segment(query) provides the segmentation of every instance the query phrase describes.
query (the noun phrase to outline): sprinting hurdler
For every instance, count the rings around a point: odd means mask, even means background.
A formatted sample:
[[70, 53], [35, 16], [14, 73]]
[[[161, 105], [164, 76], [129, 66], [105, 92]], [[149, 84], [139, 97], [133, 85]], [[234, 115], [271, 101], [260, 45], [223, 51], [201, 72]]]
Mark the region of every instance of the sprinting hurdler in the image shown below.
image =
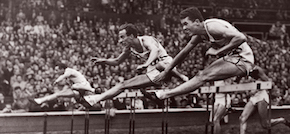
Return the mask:
[[[164, 70], [165, 67], [171, 63], [172, 59], [157, 39], [151, 36], [144, 35], [142, 36], [137, 36], [140, 32], [136, 26], [132, 24], [122, 24], [119, 29], [119, 43], [124, 46], [122, 53], [116, 58], [106, 59], [94, 57], [92, 59], [93, 62], [98, 64], [103, 63], [109, 65], [118, 65], [130, 56], [130, 54], [136, 55], [139, 58], [147, 59], [145, 63], [138, 65], [137, 70], [141, 71], [146, 69], [146, 74], [141, 74], [123, 82], [117, 84], [113, 87], [105, 92], [101, 94], [94, 95], [84, 96], [84, 98], [89, 104], [93, 105], [101, 101], [112, 98], [124, 91], [126, 89], [138, 89], [147, 87], [152, 86], [158, 86], [161, 84], [158, 82], [154, 82], [155, 77], [160, 74], [160, 72]], [[183, 81], [188, 81], [188, 77], [178, 72], [176, 68], [173, 68], [169, 73], [171, 75], [181, 79]], [[151, 99], [149, 94], [143, 90], [142, 92], [146, 98], [147, 97]], [[160, 106], [163, 102], [156, 103]], [[89, 91], [94, 92], [94, 88]], [[79, 89], [82, 90], [89, 90], [87, 89]]]

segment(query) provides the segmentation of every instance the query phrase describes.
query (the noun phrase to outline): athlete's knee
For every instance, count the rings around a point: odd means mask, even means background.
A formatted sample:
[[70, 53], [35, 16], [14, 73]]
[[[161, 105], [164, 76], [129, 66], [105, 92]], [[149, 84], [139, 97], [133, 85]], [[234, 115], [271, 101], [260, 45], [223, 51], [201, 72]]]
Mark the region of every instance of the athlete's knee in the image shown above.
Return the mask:
[[239, 118], [239, 120], [241, 124], [246, 122], [247, 118], [245, 116], [241, 115]]
[[216, 117], [214, 117], [213, 122], [215, 124], [220, 123], [220, 118]]

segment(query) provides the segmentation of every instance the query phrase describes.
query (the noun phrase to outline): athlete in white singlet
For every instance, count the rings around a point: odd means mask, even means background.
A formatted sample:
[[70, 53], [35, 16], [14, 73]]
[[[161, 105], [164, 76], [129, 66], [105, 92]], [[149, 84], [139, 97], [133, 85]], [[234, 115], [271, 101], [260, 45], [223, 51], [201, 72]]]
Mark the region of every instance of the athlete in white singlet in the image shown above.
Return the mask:
[[205, 55], [212, 55], [220, 57], [193, 77], [193, 78], [171, 90], [157, 92], [157, 98], [163, 99], [192, 92], [194, 91], [207, 82], [222, 80], [236, 76], [244, 75], [248, 75], [250, 71], [254, 65], [254, 57], [253, 53], [251, 49], [247, 43], [247, 39], [245, 35], [237, 30], [237, 29], [228, 22], [220, 19], [210, 19], [204, 20], [199, 10], [195, 7], [191, 7], [184, 10], [180, 13], [181, 22], [184, 30], [187, 34], [191, 36], [191, 40], [188, 43], [177, 55], [171, 63], [160, 75], [156, 77], [155, 81], [159, 81], [165, 79], [168, 73], [173, 68], [181, 62], [190, 52], [198, 44], [202, 42], [209, 42], [211, 46], [207, 51]]
[[[240, 134], [246, 134], [247, 122], [251, 115], [252, 115], [256, 110], [259, 115], [260, 119], [260, 123], [261, 125], [264, 129], [268, 129], [272, 126], [274, 126], [278, 124], [284, 124], [289, 127], [290, 127], [290, 123], [286, 118], [282, 117], [273, 119], [269, 119], [268, 116], [269, 96], [266, 90], [254, 90], [250, 92], [251, 94], [251, 96], [249, 100], [245, 106], [243, 111], [240, 117], [239, 116], [240, 122]], [[266, 75], [263, 70], [263, 69], [258, 66], [255, 66], [253, 71], [250, 71], [250, 76], [255, 79], [258, 80], [266, 81], [270, 81], [270, 80]]]
[[[222, 80], [236, 76], [245, 76], [250, 75], [257, 78], [261, 77], [263, 81], [266, 77], [263, 72], [260, 68], [255, 69], [253, 52], [247, 43], [247, 38], [244, 34], [240, 32], [235, 28], [228, 22], [220, 19], [211, 19], [205, 20], [198, 9], [199, 8], [194, 7], [190, 7], [182, 11], [180, 15], [182, 25], [185, 32], [192, 36], [189, 42], [177, 55], [173, 60], [170, 65], [167, 66], [166, 69], [157, 76], [154, 81], [159, 81], [165, 79], [168, 73], [188, 55], [193, 48], [197, 46], [200, 42], [209, 41], [212, 47], [207, 50], [206, 55], [216, 55], [221, 57], [213, 62], [188, 81], [180, 85], [173, 89], [169, 90], [156, 92], [156, 97], [160, 100], [188, 93], [194, 91], [207, 82]], [[244, 111], [241, 117], [241, 133], [245, 130], [246, 126], [246, 120], [248, 119], [249, 115], [255, 107], [251, 102], [247, 104]], [[262, 112], [262, 117], [266, 117], [267, 113], [267, 103], [264, 98], [263, 100], [257, 103], [259, 108]], [[287, 121], [283, 118], [276, 120], [272, 119], [270, 124], [274, 125], [280, 122], [287, 124]], [[263, 127], [268, 128], [269, 124], [264, 118], [261, 123]], [[252, 72], [256, 72], [251, 75]]]
[[[92, 105], [100, 101], [112, 98], [124, 91], [126, 89], [138, 89], [146, 87], [159, 85], [161, 83], [154, 83], [153, 81], [157, 75], [159, 75], [161, 71], [163, 71], [166, 66], [171, 63], [172, 59], [167, 53], [163, 47], [157, 39], [151, 36], [137, 36], [139, 30], [132, 24], [125, 24], [120, 26], [119, 33], [119, 41], [124, 47], [123, 52], [116, 58], [108, 59], [98, 58], [96, 57], [92, 58], [92, 61], [99, 64], [104, 63], [108, 65], [118, 65], [130, 56], [130, 54], [136, 55], [137, 57], [142, 58], [146, 60], [143, 64], [137, 66], [137, 70], [142, 70], [146, 69], [146, 74], [138, 75], [132, 78], [121, 83], [116, 84], [115, 86], [100, 95], [96, 95], [84, 96], [84, 99]], [[172, 75], [177, 77], [186, 82], [189, 78], [182, 74], [181, 74], [175, 68], [170, 71]], [[142, 92], [146, 98], [147, 97], [151, 99], [147, 92]], [[161, 102], [158, 105], [163, 105]], [[93, 92], [95, 90], [90, 90]]]
[[[80, 97], [81, 96], [85, 95], [85, 92], [81, 93], [78, 91], [75, 90], [82, 89], [88, 90], [92, 90], [95, 88], [92, 88], [90, 84], [86, 79], [84, 75], [80, 72], [74, 69], [65, 67], [64, 63], [59, 66], [60, 71], [65, 72], [57, 78], [54, 82], [53, 85], [60, 83], [60, 85], [63, 85], [63, 89], [50, 95], [39, 98], [34, 99], [34, 100], [37, 104], [41, 104], [45, 102], [57, 99], [59, 97], [75, 97], [78, 102]], [[73, 84], [71, 85], [73, 86], [69, 87], [66, 80]], [[93, 94], [88, 92], [87, 92], [86, 94]]]

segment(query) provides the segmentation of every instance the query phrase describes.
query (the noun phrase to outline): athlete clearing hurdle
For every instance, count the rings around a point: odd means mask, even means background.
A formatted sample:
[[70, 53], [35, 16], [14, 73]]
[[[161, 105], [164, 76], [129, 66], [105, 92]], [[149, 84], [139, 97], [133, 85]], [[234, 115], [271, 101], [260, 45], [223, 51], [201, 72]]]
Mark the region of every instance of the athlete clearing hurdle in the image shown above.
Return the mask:
[[210, 19], [204, 20], [204, 19], [199, 10], [195, 7], [191, 7], [184, 10], [180, 13], [181, 22], [183, 26], [184, 31], [188, 34], [192, 36], [190, 40], [183, 50], [180, 51], [171, 63], [160, 75], [156, 77], [155, 81], [157, 82], [166, 78], [171, 69], [181, 62], [197, 44], [204, 41], [209, 41], [212, 47], [207, 50], [206, 55], [216, 55], [221, 57], [216, 60], [188, 81], [180, 85], [175, 88], [168, 91], [163, 91], [157, 92], [157, 98], [163, 99], [183, 94], [189, 93], [196, 90], [207, 82], [222, 80], [236, 76], [244, 75], [248, 75], [253, 68], [254, 64], [254, 58], [253, 53], [251, 49], [247, 43], [247, 39], [245, 35], [237, 30], [237, 29], [228, 22], [220, 19]]
[[[63, 72], [63, 74], [58, 77], [54, 82], [53, 85], [55, 85], [59, 83], [61, 85], [63, 85], [63, 89], [50, 95], [39, 98], [32, 99], [33, 103], [39, 104], [43, 104], [42, 103], [57, 99], [59, 97], [74, 97], [76, 100], [78, 102], [84, 106], [85, 107], [90, 108], [91, 106], [86, 103], [86, 102], [82, 100], [82, 96], [85, 95], [92, 94], [94, 93], [86, 92], [80, 92], [75, 90], [83, 89], [88, 90], [92, 90], [95, 88], [92, 88], [89, 82], [88, 82], [83, 74], [75, 69], [67, 67], [65, 64], [59, 64], [58, 67], [61, 72]], [[71, 87], [67, 86], [68, 84], [65, 82], [71, 82], [73, 83]], [[68, 80], [70, 81], [66, 81], [66, 79]]]
[[[156, 86], [161, 84], [153, 82], [153, 79], [163, 71], [166, 66], [173, 60], [167, 53], [166, 51], [157, 39], [151, 36], [144, 35], [142, 36], [138, 36], [138, 29], [135, 25], [131, 24], [125, 24], [120, 26], [119, 31], [119, 43], [124, 46], [122, 53], [116, 58], [106, 59], [94, 57], [92, 59], [93, 62], [98, 64], [103, 63], [109, 65], [118, 65], [130, 56], [130, 54], [136, 55], [139, 58], [147, 60], [142, 64], [137, 66], [137, 70], [141, 71], [146, 69], [146, 74], [138, 75], [132, 78], [121, 83], [116, 84], [116, 85], [107, 91], [101, 94], [97, 95], [84, 96], [84, 99], [88, 101], [92, 105], [100, 101], [112, 98], [124, 91], [124, 89], [138, 89], [150, 86]], [[178, 78], [179, 78], [183, 81], [188, 81], [188, 77], [178, 72], [176, 68], [173, 68], [169, 73]], [[141, 91], [145, 97], [151, 97], [146, 95], [150, 93]], [[159, 102], [158, 105], [164, 105]], [[92, 89], [91, 92], [94, 92], [94, 89]]]

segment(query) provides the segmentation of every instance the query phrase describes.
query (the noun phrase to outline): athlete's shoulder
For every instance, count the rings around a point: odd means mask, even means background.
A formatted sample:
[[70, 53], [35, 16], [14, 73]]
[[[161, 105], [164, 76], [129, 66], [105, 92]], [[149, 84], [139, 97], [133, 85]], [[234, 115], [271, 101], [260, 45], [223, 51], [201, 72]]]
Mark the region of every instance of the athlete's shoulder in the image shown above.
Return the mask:
[[227, 21], [221, 19], [217, 19], [213, 18], [214, 19], [208, 19], [204, 21], [205, 24], [208, 29], [214, 29], [222, 27], [233, 27], [231, 23]]
[[153, 36], [145, 35], [141, 36], [138, 36], [136, 37], [142, 40], [149, 40], [155, 38]]
[[225, 23], [229, 24], [231, 23], [227, 21], [222, 19], [214, 18], [210, 18], [212, 19], [207, 19], [203, 22], [208, 23], [215, 23], [213, 22], [220, 23]]
[[78, 71], [72, 68], [69, 68], [69, 67], [65, 69], [65, 72], [69, 73], [78, 72]]
[[138, 37], [142, 42], [153, 41], [157, 41], [157, 39], [153, 36], [146, 35], [142, 36], [138, 36]]

